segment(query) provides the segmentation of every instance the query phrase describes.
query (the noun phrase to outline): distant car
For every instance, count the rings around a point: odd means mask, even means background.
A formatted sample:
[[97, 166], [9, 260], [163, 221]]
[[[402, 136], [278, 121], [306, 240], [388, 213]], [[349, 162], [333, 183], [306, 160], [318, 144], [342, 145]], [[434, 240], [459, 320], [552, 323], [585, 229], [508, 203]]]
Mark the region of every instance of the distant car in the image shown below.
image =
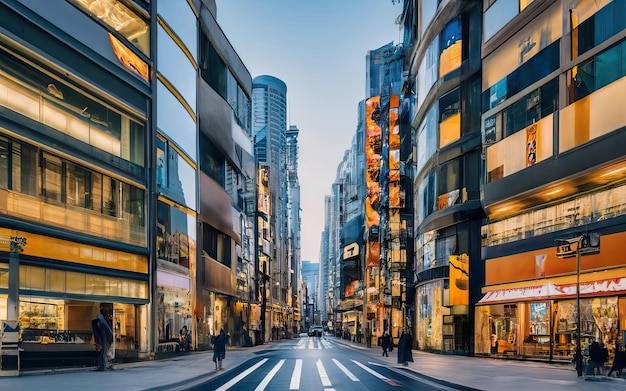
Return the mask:
[[315, 326], [311, 327], [308, 334], [309, 336], [313, 336], [322, 337], [324, 330], [322, 326]]

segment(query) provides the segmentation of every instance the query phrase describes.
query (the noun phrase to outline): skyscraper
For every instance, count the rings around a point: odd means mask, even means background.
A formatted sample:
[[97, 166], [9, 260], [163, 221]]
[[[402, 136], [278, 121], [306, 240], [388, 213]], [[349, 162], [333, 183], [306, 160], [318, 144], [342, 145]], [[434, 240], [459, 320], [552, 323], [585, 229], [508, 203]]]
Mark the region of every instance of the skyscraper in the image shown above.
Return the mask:
[[255, 145], [256, 160], [267, 178], [267, 195], [268, 211], [259, 220], [259, 231], [265, 244], [261, 246], [259, 257], [260, 261], [259, 270], [263, 273], [263, 264], [265, 264], [265, 273], [270, 283], [266, 286], [269, 300], [266, 301], [265, 324], [266, 341], [277, 336], [268, 333], [288, 326], [288, 298], [291, 285], [290, 266], [287, 259], [288, 211], [287, 136], [287, 87], [284, 82], [273, 76], [263, 75], [254, 78], [252, 82], [252, 128]]

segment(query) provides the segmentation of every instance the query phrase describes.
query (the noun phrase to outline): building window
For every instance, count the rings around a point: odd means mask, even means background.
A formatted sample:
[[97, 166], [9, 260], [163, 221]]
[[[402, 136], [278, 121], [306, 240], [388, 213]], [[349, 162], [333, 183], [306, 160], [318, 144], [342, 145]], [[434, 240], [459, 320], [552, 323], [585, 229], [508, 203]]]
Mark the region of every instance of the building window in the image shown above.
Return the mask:
[[231, 266], [231, 238], [225, 234], [219, 231], [207, 224], [203, 222], [203, 252], [211, 258], [230, 268]]
[[140, 16], [122, 2], [115, 0], [71, 0], [70, 2], [74, 4], [80, 9], [84, 11], [90, 16], [96, 18], [122, 36], [145, 55], [150, 56], [150, 39], [149, 23], [141, 18]]
[[200, 170], [214, 180], [224, 188], [226, 187], [226, 164], [224, 156], [217, 149], [208, 139], [204, 134], [200, 134]]

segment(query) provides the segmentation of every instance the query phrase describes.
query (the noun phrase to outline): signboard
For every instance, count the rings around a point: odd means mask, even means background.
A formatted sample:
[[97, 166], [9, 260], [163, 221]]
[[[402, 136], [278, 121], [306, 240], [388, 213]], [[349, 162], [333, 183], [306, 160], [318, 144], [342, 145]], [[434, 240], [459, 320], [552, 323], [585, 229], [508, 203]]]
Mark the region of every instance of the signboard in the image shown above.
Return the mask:
[[595, 254], [600, 252], [600, 234], [596, 232], [591, 232], [575, 238], [569, 239], [559, 239], [559, 244], [556, 250], [556, 256], [559, 258], [575, 257], [579, 249], [580, 255]]
[[344, 247], [343, 252], [343, 260], [346, 260], [355, 257], [359, 256], [359, 246], [357, 242], [354, 242]]

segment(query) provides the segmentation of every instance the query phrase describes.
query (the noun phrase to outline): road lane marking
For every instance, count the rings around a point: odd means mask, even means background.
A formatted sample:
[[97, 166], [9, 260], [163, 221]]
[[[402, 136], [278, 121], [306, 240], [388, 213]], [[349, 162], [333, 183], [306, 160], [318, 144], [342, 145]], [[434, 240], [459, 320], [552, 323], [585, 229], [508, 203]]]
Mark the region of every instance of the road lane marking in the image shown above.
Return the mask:
[[301, 359], [297, 359], [295, 365], [294, 371], [291, 378], [290, 386], [289, 390], [298, 390], [300, 386], [300, 382], [302, 369], [303, 360]]
[[401, 385], [388, 378], [381, 374], [373, 370], [357, 361], [353, 360], [350, 360], [360, 367], [374, 376], [382, 380], [388, 384], [396, 387], [401, 386]]
[[317, 349], [322, 349], [322, 345], [321, 340], [318, 340], [317, 343]]
[[286, 360], [282, 358], [266, 376], [263, 380], [257, 387], [254, 391], [264, 391], [267, 386], [272, 379], [280, 369]]
[[359, 379], [337, 360], [333, 358], [332, 360], [339, 368], [341, 370], [353, 381], [360, 381]]
[[401, 371], [399, 367], [398, 369], [384, 365], [379, 363], [371, 362], [367, 362], [369, 364], [386, 368], [390, 370], [403, 376], [408, 377], [412, 379], [428, 385], [441, 390], [454, 391], [455, 389], [447, 386], [430, 381], [422, 377], [414, 375], [405, 371]]
[[313, 342], [310, 338], [308, 341], [307, 348], [307, 349], [311, 349], [311, 346]]
[[332, 386], [332, 384], [328, 376], [320, 359], [316, 362], [316, 363], [319, 375], [321, 380], [324, 387], [328, 387]]
[[229, 389], [244, 378], [257, 369], [262, 365], [269, 359], [265, 358], [259, 362], [238, 375], [217, 389], [215, 390], [218, 391], [225, 391]]

